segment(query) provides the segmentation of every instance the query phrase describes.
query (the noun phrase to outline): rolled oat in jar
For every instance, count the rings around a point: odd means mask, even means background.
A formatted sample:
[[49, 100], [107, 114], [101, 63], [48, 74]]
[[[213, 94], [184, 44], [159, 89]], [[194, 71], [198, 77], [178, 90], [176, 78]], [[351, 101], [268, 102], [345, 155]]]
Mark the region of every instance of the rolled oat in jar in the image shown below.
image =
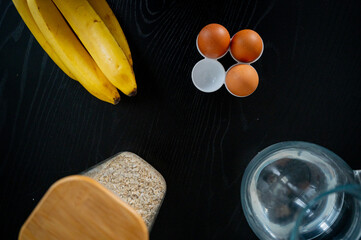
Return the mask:
[[166, 192], [166, 182], [161, 174], [147, 162], [135, 154], [130, 152], [122, 152], [102, 162], [81, 174], [92, 178], [107, 188], [121, 198], [125, 202], [135, 209], [135, 210], [143, 219], [147, 226], [148, 230], [150, 230], [159, 211]]

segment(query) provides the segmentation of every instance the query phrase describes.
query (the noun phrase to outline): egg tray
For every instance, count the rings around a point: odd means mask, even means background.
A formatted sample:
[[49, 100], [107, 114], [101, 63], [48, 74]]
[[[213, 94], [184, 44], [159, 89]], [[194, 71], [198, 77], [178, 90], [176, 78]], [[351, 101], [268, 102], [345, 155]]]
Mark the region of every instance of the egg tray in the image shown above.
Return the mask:
[[[195, 87], [199, 90], [203, 92], [208, 93], [214, 92], [221, 88], [224, 84], [230, 94], [236, 97], [246, 97], [252, 94], [256, 89], [248, 95], [240, 96], [232, 93], [227, 85], [226, 78], [229, 71], [234, 67], [241, 65], [248, 65], [257, 73], [256, 69], [250, 65], [255, 62], [262, 56], [264, 49], [264, 43], [261, 37], [262, 45], [262, 49], [260, 54], [257, 58], [250, 62], [243, 62], [238, 60], [233, 56], [229, 45], [226, 52], [222, 56], [215, 58], [210, 58], [205, 56], [200, 50], [198, 45], [198, 41], [199, 33], [196, 40], [196, 46], [199, 54], [205, 58], [196, 63], [193, 68], [191, 73], [192, 81]], [[222, 64], [217, 60], [225, 56], [229, 52], [231, 56], [237, 63], [233, 65], [226, 71]], [[234, 36], [230, 40], [230, 44], [231, 42]], [[257, 78], [257, 86], [258, 84], [258, 76]]]

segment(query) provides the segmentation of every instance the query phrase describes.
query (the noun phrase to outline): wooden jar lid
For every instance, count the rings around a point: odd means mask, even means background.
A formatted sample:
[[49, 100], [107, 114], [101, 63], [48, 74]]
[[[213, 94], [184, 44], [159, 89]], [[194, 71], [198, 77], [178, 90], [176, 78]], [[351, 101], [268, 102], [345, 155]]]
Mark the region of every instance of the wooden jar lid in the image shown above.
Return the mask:
[[113, 240], [117, 239], [138, 240], [149, 240], [147, 228], [141, 217], [128, 205], [96, 181], [88, 177], [75, 175], [63, 178], [52, 185], [28, 218], [20, 230], [19, 240], [41, 240], [60, 239], [64, 240], [73, 239], [92, 239], [97, 240], [102, 239]]

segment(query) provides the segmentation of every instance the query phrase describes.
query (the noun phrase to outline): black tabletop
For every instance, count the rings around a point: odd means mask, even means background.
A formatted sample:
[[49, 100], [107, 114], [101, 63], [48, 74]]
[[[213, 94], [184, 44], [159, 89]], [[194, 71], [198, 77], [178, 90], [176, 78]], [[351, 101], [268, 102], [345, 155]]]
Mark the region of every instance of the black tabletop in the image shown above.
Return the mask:
[[[214, 1], [196, 0], [192, 1], [110, 0], [110, 5], [121, 24], [128, 39], [134, 61], [134, 69], [139, 89], [136, 98], [123, 96], [120, 104], [113, 106], [94, 98], [75, 81], [68, 78], [44, 52], [26, 27], [10, 0], [1, 0], [0, 5], [0, 159], [0, 227], [3, 239], [16, 239], [19, 229], [51, 184], [62, 177], [78, 173], [121, 151], [131, 151], [142, 157], [157, 169], [167, 180], [167, 194], [153, 229], [150, 234], [151, 239], [257, 239], [246, 222], [240, 202], [240, 186], [243, 173], [250, 160], [265, 147], [281, 141], [300, 140], [319, 144], [335, 152], [354, 169], [361, 169], [361, 13], [360, 0], [348, 1]], [[213, 22], [223, 24], [232, 35], [239, 30], [247, 28], [256, 30], [264, 40], [263, 56], [253, 65], [258, 72], [260, 80], [257, 92], [246, 98], [237, 98], [230, 95], [224, 87], [212, 94], [202, 93], [192, 86], [191, 71], [195, 63], [202, 59], [195, 46], [196, 36], [202, 27]], [[220, 62], [227, 68], [235, 63], [228, 54]]]

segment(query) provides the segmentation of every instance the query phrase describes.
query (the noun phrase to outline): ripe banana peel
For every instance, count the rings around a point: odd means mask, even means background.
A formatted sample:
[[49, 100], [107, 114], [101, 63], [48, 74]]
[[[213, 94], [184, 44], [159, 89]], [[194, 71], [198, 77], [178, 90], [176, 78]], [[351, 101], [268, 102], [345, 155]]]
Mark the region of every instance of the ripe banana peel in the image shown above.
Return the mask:
[[70, 77], [77, 80], [93, 95], [102, 100], [114, 104], [118, 104], [120, 97], [117, 88], [127, 95], [132, 96], [136, 94], [137, 87], [132, 66], [133, 62], [128, 44], [123, 32], [118, 22], [109, 6], [105, 0], [13, 0], [15, 6], [30, 30], [43, 48], [59, 67]]
[[136, 94], [137, 88], [133, 71], [124, 53], [109, 30], [99, 16], [92, 7], [87, 0], [53, 0], [59, 10], [67, 21], [99, 67], [112, 84], [125, 94], [131, 96]]
[[130, 49], [127, 40], [121, 27], [113, 12], [106, 1], [107, 0], [88, 0], [89, 3], [105, 24], [111, 33], [126, 56], [130, 65], [133, 66], [133, 62]]
[[102, 100], [113, 104], [117, 104], [120, 98], [119, 94], [115, 87], [110, 83], [76, 37], [54, 4], [51, 0], [28, 0], [27, 2], [31, 13], [35, 21], [41, 30], [44, 36], [63, 62], [81, 84], [93, 95]]
[[27, 1], [25, 0], [13, 0], [13, 2], [17, 10], [25, 23], [36, 39], [40, 45], [54, 62], [61, 68], [63, 72], [67, 74], [70, 78], [75, 79], [75, 77], [69, 70], [61, 60], [56, 53], [52, 48], [44, 37], [34, 20], [28, 7]]

